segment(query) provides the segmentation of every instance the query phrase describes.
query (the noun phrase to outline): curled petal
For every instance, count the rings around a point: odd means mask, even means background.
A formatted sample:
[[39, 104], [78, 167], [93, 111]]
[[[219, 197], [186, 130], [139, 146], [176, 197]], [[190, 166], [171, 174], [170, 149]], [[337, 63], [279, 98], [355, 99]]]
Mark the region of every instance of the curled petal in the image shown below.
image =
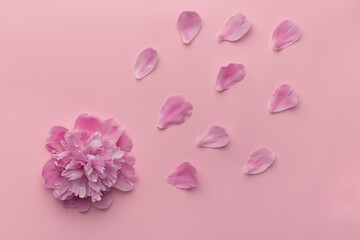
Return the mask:
[[153, 71], [157, 64], [158, 60], [158, 55], [157, 51], [152, 48], [147, 48], [140, 53], [137, 60], [135, 64], [135, 75], [136, 79], [141, 79], [143, 78], [151, 72]]
[[67, 128], [60, 126], [55, 126], [51, 128], [50, 133], [50, 137], [47, 139], [48, 143], [47, 147], [48, 151], [55, 153], [59, 152], [64, 149], [63, 143], [65, 139], [64, 137], [66, 133], [68, 130]]
[[106, 139], [111, 143], [109, 144], [114, 144], [117, 142], [123, 131], [123, 129], [119, 128], [118, 124], [112, 119], [107, 119], [109, 120], [104, 121], [101, 126], [100, 129], [101, 136]]
[[272, 151], [268, 149], [263, 147], [252, 152], [246, 165], [244, 168], [244, 172], [248, 174], [257, 174], [263, 172], [269, 167], [270, 167], [273, 162], [275, 159], [275, 155]]
[[231, 63], [225, 67], [221, 67], [217, 77], [216, 91], [222, 91], [228, 89], [243, 79], [246, 73], [244, 65], [241, 64]]
[[91, 116], [87, 114], [81, 114], [77, 119], [74, 126], [74, 131], [77, 132], [95, 132], [99, 130], [102, 124], [102, 121], [98, 118], [94, 116]]
[[166, 178], [166, 182], [178, 188], [185, 189], [189, 189], [197, 186], [197, 176], [196, 178], [197, 170], [188, 162], [183, 162], [174, 169], [171, 172]]
[[130, 151], [132, 148], [133, 144], [131, 138], [127, 135], [125, 131], [124, 130], [118, 140], [117, 144], [115, 144], [123, 150], [126, 151]]
[[48, 160], [43, 167], [42, 172], [43, 179], [44, 185], [48, 188], [55, 188], [55, 183], [61, 176], [59, 175], [61, 175], [59, 171], [54, 164], [55, 163], [51, 160]]
[[301, 36], [301, 31], [299, 27], [293, 22], [289, 20], [285, 20], [278, 25], [274, 31], [272, 39], [272, 45], [274, 50], [278, 51], [289, 46], [297, 41]]
[[213, 126], [208, 129], [208, 131], [199, 139], [198, 144], [198, 145], [202, 147], [215, 148], [221, 148], [225, 146], [226, 146], [229, 141], [229, 137], [224, 128], [217, 126]]
[[118, 175], [116, 183], [112, 186], [115, 188], [116, 188], [121, 191], [131, 191], [133, 188], [133, 182], [128, 179], [125, 177], [121, 175]]
[[104, 194], [101, 199], [100, 201], [93, 202], [94, 205], [99, 209], [106, 209], [111, 205], [113, 196], [112, 191], [109, 191], [105, 193]]
[[240, 13], [237, 13], [237, 14], [233, 16], [226, 22], [221, 31], [219, 35], [219, 39], [222, 41], [226, 40], [227, 41], [236, 41], [243, 37], [249, 30], [251, 26], [251, 22], [247, 21], [246, 20], [244, 15]]
[[197, 13], [193, 11], [185, 11], [180, 14], [180, 15], [177, 23], [179, 32], [182, 39], [185, 44], [189, 44], [199, 32], [201, 27], [201, 19], [198, 13]]
[[160, 113], [159, 119], [157, 124], [158, 128], [163, 129], [164, 129], [172, 125], [175, 125], [180, 124], [186, 121], [186, 119], [190, 117], [192, 113], [193, 106], [190, 102], [186, 100], [184, 96], [180, 95], [175, 95], [170, 97], [166, 100], [166, 101]]
[[284, 84], [276, 88], [269, 102], [268, 107], [269, 111], [273, 113], [283, 111], [287, 109], [295, 107], [297, 104], [297, 96], [295, 92], [292, 87], [288, 84]]

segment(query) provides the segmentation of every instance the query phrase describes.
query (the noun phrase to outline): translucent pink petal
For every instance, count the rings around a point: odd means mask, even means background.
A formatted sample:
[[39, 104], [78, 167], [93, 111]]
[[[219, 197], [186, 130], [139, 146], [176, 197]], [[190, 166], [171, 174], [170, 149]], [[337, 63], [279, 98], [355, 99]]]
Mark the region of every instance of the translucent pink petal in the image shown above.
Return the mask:
[[99, 130], [102, 124], [102, 121], [98, 118], [94, 116], [91, 116], [87, 114], [81, 114], [77, 119], [74, 126], [74, 131], [77, 132], [95, 132]]
[[196, 178], [197, 170], [188, 162], [183, 162], [174, 169], [171, 172], [166, 178], [166, 182], [178, 188], [185, 189], [189, 189], [197, 186], [197, 176]]
[[202, 147], [213, 148], [221, 148], [225, 146], [226, 146], [229, 141], [229, 137], [224, 128], [217, 126], [213, 126], [208, 129], [208, 131], [199, 139], [198, 144], [198, 145]]
[[127, 164], [123, 164], [120, 170], [120, 175], [124, 176], [124, 177], [133, 182], [135, 181], [136, 177], [136, 173], [134, 167], [131, 167], [133, 166]]
[[73, 207], [78, 208], [79, 211], [81, 212], [85, 212], [89, 210], [91, 203], [92, 203], [91, 198], [87, 197], [88, 198], [80, 198], [74, 197], [73, 200], [74, 204], [73, 202]]
[[186, 121], [186, 119], [190, 117], [192, 113], [193, 106], [190, 102], [186, 100], [184, 96], [180, 95], [176, 95], [169, 97], [166, 101], [160, 113], [160, 114], [157, 125], [159, 129], [164, 129], [172, 125], [175, 125], [180, 124]]
[[141, 79], [143, 78], [151, 72], [153, 71], [157, 64], [158, 60], [158, 55], [157, 51], [152, 48], [147, 48], [140, 53], [137, 60], [135, 64], [135, 75], [136, 79]]
[[93, 202], [94, 205], [99, 209], [106, 209], [111, 205], [113, 196], [112, 191], [109, 191], [105, 193], [102, 197], [100, 201]]
[[125, 152], [123, 156], [123, 158], [126, 164], [127, 163], [129, 165], [134, 165], [134, 164], [136, 160], [133, 153], [131, 152]]
[[123, 131], [116, 144], [119, 147], [123, 150], [126, 151], [130, 151], [132, 148], [133, 144], [131, 138]]
[[58, 169], [52, 160], [48, 160], [44, 165], [42, 171], [43, 180], [44, 184], [47, 188], [55, 188], [55, 183], [61, 176], [59, 175], [61, 175]]
[[289, 46], [297, 41], [301, 36], [301, 31], [299, 27], [293, 22], [289, 20], [284, 20], [286, 21], [281, 22], [276, 28], [273, 34], [272, 41], [272, 45], [274, 50], [278, 51]]
[[221, 67], [217, 77], [216, 91], [222, 91], [228, 89], [243, 79], [246, 73], [244, 65], [241, 64], [231, 63], [225, 67]]
[[240, 13], [238, 13], [230, 18], [225, 24], [222, 29], [219, 35], [219, 39], [222, 41], [226, 40], [227, 41], [236, 41], [243, 37], [249, 30], [251, 26], [251, 22], [247, 21], [246, 20], [244, 15]]
[[124, 191], [131, 191], [133, 188], [133, 182], [128, 179], [125, 177], [121, 175], [118, 175], [116, 183], [113, 186], [113, 187], [119, 190]]
[[50, 133], [50, 137], [46, 140], [48, 141], [48, 145], [46, 146], [47, 150], [51, 152], [56, 153], [64, 149], [63, 143], [65, 139], [64, 138], [65, 133], [69, 130], [68, 129], [64, 127], [60, 126], [55, 126], [51, 128]]
[[275, 90], [269, 102], [268, 107], [269, 111], [273, 113], [283, 111], [287, 109], [295, 107], [297, 104], [297, 96], [295, 92], [292, 87], [288, 84], [284, 84], [275, 89]]
[[101, 126], [100, 129], [101, 136], [106, 139], [112, 144], [114, 144], [117, 142], [123, 131], [113, 119], [107, 119], [109, 120], [104, 121]]
[[201, 27], [201, 19], [198, 13], [197, 13], [193, 11], [185, 11], [180, 14], [180, 15], [177, 23], [180, 35], [182, 39], [185, 44], [189, 44], [199, 32]]
[[246, 165], [244, 168], [244, 172], [248, 174], [257, 174], [263, 172], [269, 167], [270, 167], [273, 162], [275, 159], [275, 155], [272, 151], [268, 149], [263, 147], [252, 152]]

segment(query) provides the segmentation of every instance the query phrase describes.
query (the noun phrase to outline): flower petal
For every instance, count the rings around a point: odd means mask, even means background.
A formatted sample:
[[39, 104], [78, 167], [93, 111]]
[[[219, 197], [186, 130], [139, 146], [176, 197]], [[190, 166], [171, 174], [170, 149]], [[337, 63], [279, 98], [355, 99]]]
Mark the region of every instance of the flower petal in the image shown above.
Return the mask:
[[133, 182], [128, 179], [125, 177], [121, 175], [118, 175], [116, 183], [113, 186], [113, 187], [121, 191], [131, 191], [133, 188]]
[[98, 208], [99, 209], [106, 209], [111, 205], [113, 196], [111, 189], [110, 191], [106, 192], [102, 197], [100, 201], [93, 202], [94, 206]]
[[117, 144], [116, 145], [122, 149], [120, 150], [129, 151], [132, 149], [133, 144], [131, 139], [125, 132], [124, 130], [118, 140]]
[[158, 128], [163, 129], [164, 129], [172, 125], [175, 125], [180, 124], [186, 121], [186, 119], [190, 117], [192, 113], [193, 106], [190, 102], [186, 100], [184, 96], [180, 95], [175, 95], [170, 97], [166, 100], [166, 101], [160, 113], [159, 119], [157, 124]]
[[240, 13], [237, 13], [237, 14], [233, 16], [229, 19], [228, 20], [223, 27], [219, 35], [219, 39], [222, 41], [226, 40], [227, 41], [236, 41], [243, 37], [249, 30], [251, 26], [251, 22], [247, 21], [246, 20], [244, 15]]
[[269, 102], [268, 107], [269, 111], [273, 113], [283, 111], [287, 109], [295, 107], [297, 104], [297, 96], [295, 92], [292, 87], [288, 84], [284, 84], [276, 88]]
[[55, 182], [61, 177], [60, 174], [59, 170], [56, 167], [53, 161], [51, 159], [44, 164], [42, 171], [43, 180], [44, 184], [47, 188], [55, 188]]
[[216, 91], [222, 91], [228, 89], [243, 79], [246, 73], [244, 65], [241, 64], [231, 63], [225, 67], [221, 67], [217, 77]]
[[136, 173], [134, 167], [131, 167], [133, 166], [127, 164], [123, 164], [120, 170], [120, 175], [124, 176], [124, 177], [133, 182], [135, 181], [136, 177]]
[[189, 44], [199, 32], [201, 27], [201, 19], [198, 13], [197, 13], [193, 11], [185, 11], [180, 14], [180, 15], [177, 23], [179, 32], [182, 39], [185, 44]]
[[110, 144], [115, 144], [118, 140], [122, 133], [123, 129], [119, 128], [118, 124], [112, 119], [107, 119], [107, 120], [103, 122], [100, 128], [100, 132], [102, 137], [108, 140], [109, 140]]
[[274, 50], [278, 51], [289, 46], [297, 41], [301, 36], [301, 31], [299, 27], [293, 22], [289, 20], [284, 20], [286, 21], [281, 22], [276, 28], [273, 34], [272, 41], [272, 45]]
[[248, 174], [257, 174], [265, 171], [273, 162], [275, 158], [275, 154], [270, 150], [266, 148], [263, 147], [252, 152], [246, 165], [244, 168], [244, 172]]
[[166, 178], [166, 182], [178, 188], [185, 189], [189, 189], [197, 186], [197, 176], [196, 178], [197, 170], [188, 162], [183, 162], [174, 169], [171, 172]]
[[81, 114], [77, 119], [74, 126], [74, 131], [77, 132], [95, 132], [99, 130], [102, 124], [102, 121], [98, 118], [94, 116], [91, 116], [87, 114]]
[[73, 205], [76, 209], [77, 207], [79, 211], [83, 213], [84, 212], [88, 211], [92, 202], [90, 197], [82, 198], [74, 197], [73, 200]]
[[53, 153], [57, 153], [63, 150], [64, 146], [63, 145], [64, 137], [65, 133], [69, 130], [67, 128], [60, 126], [53, 126], [50, 130], [50, 136], [47, 140], [49, 144], [46, 146], [48, 151], [52, 152]]
[[213, 148], [221, 148], [225, 146], [226, 146], [229, 141], [229, 137], [224, 128], [217, 126], [213, 126], [208, 129], [208, 130], [198, 141], [198, 145], [202, 147]]
[[157, 51], [152, 48], [145, 48], [139, 55], [137, 60], [135, 64], [135, 75], [136, 79], [141, 79], [143, 78], [151, 72], [153, 71], [157, 64], [158, 59], [158, 55]]

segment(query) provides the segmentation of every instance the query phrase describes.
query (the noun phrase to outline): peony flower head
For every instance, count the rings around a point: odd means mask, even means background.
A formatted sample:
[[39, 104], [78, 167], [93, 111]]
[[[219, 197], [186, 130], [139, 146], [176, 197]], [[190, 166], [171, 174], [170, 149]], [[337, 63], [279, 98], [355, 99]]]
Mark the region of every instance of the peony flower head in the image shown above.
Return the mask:
[[92, 203], [99, 209], [105, 209], [109, 207], [112, 201], [112, 188], [122, 191], [128, 191], [132, 190], [135, 179], [135, 171], [133, 167], [135, 160], [133, 153], [131, 152], [132, 142], [121, 127], [112, 119], [102, 121], [97, 117], [84, 114], [78, 117], [75, 123], [73, 131], [61, 126], [55, 126], [51, 128], [46, 149], [52, 153], [51, 159], [47, 161], [43, 167], [42, 174], [45, 186], [52, 189], [54, 197], [62, 201], [65, 208], [68, 207], [78, 208], [80, 212], [86, 212]]

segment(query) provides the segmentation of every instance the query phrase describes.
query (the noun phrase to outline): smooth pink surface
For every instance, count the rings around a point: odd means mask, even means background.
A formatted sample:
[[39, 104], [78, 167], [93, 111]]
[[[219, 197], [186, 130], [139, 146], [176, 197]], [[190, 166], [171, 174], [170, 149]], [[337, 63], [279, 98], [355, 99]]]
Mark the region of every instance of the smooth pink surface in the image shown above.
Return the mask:
[[[0, 135], [1, 153], [0, 184], [1, 188], [0, 209], [0, 231], [2, 239], [75, 240], [122, 239], [140, 240], [149, 239], [199, 239], [214, 240], [225, 239], [270, 240], [288, 239], [295, 240], [356, 240], [360, 239], [360, 106], [360, 17], [360, 2], [356, 0], [330, 1], [245, 0], [153, 1], [38, 0], [34, 1], [0, 0]], [[75, 209], [65, 209], [42, 184], [41, 168], [50, 156], [44, 147], [50, 127], [54, 125], [71, 126], [78, 115], [85, 112], [97, 115], [103, 119], [113, 118], [126, 128], [134, 143], [133, 150], [137, 160], [135, 166], [138, 177], [133, 191], [128, 193], [114, 191], [113, 202], [109, 209], [104, 211], [92, 207], [88, 213], [81, 214]], [[183, 124], [162, 131], [155, 127], [159, 111], [166, 98], [175, 93], [183, 93], [194, 105], [193, 115]], [[241, 41], [233, 43], [218, 43], [217, 35], [225, 19], [241, 11], [252, 21], [252, 28]], [[166, 183], [164, 178], [172, 168], [185, 160], [191, 162], [198, 170], [198, 186], [190, 191], [182, 191]], [[242, 62], [247, 68], [246, 81], [226, 92], [219, 93], [213, 88], [219, 68], [230, 62]], [[285, 82], [295, 87], [300, 101], [296, 108], [277, 114], [269, 114], [267, 104], [274, 88]], [[303, 35], [297, 43], [279, 52], [272, 51], [271, 42], [273, 30], [284, 19], [291, 19], [301, 27]], [[188, 47], [180, 41], [176, 21], [182, 10], [198, 11], [203, 20], [202, 31]], [[269, 170], [257, 176], [248, 176], [241, 172], [251, 151], [265, 145], [276, 153], [276, 160]], [[195, 139], [210, 125], [224, 125], [232, 139], [227, 147], [221, 150], [198, 148]], [[149, 45], [158, 50], [160, 60], [155, 70], [142, 81], [134, 80], [134, 64], [139, 53]]]

